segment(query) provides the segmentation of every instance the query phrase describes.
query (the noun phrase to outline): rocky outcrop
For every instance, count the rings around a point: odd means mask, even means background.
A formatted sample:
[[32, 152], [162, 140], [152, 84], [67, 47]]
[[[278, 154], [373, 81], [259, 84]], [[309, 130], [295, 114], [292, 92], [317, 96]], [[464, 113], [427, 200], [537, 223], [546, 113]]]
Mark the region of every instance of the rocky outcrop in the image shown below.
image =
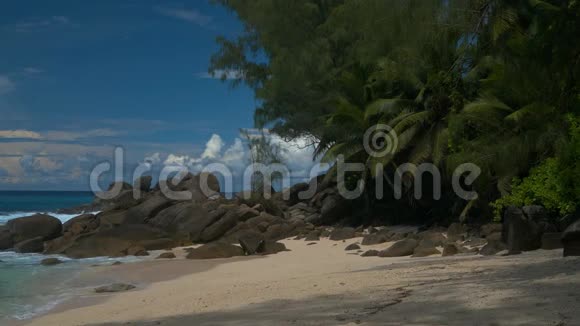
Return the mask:
[[198, 248], [191, 250], [186, 257], [188, 259], [205, 259], [228, 258], [238, 256], [243, 256], [244, 252], [241, 247], [225, 243], [212, 243], [210, 244], [206, 244]]
[[151, 189], [152, 181], [152, 177], [150, 176], [142, 176], [138, 178], [134, 181], [133, 189], [138, 189], [143, 192], [147, 192]]
[[98, 287], [93, 290], [97, 293], [111, 293], [128, 291], [133, 289], [137, 287], [135, 286], [130, 284], [120, 283], [116, 283], [112, 284]]
[[155, 258], [158, 259], [172, 259], [176, 258], [176, 255], [172, 252], [165, 252], [160, 254]]
[[6, 224], [7, 230], [11, 233], [13, 242], [17, 243], [34, 238], [40, 237], [43, 240], [51, 240], [61, 235], [62, 229], [62, 222], [56, 218], [49, 215], [41, 214], [35, 214], [35, 215], [13, 219], [8, 221]]
[[57, 258], [46, 258], [42, 260], [41, 260], [40, 264], [44, 266], [50, 266], [57, 265], [62, 263], [64, 262]]
[[3, 226], [0, 226], [0, 250], [4, 250], [9, 249], [13, 247], [14, 243], [12, 235], [7, 227]]
[[44, 248], [44, 242], [42, 237], [37, 237], [35, 238], [34, 238], [22, 241], [14, 245], [14, 251], [18, 253], [39, 253], [43, 252]]
[[413, 239], [405, 239], [396, 242], [390, 247], [386, 249], [379, 252], [378, 257], [394, 257], [409, 256], [413, 254], [419, 243]]
[[580, 220], [579, 220], [568, 227], [565, 231], [562, 237], [562, 241], [564, 249], [563, 256], [580, 256]]
[[[46, 253], [57, 254], [63, 254], [73, 258], [84, 258], [102, 256], [114, 256], [112, 257], [124, 256], [128, 254], [127, 250], [132, 247], [139, 246], [146, 248], [146, 244], [154, 240], [171, 238], [168, 234], [161, 230], [150, 226], [137, 224], [128, 224], [109, 229], [100, 229], [92, 233], [84, 234], [72, 239], [56, 250], [47, 251]], [[162, 249], [166, 248], [150, 248], [149, 250]], [[175, 241], [174, 246], [178, 245]]]
[[337, 241], [346, 240], [354, 238], [356, 235], [355, 230], [356, 229], [348, 227], [344, 227], [346, 228], [337, 228], [332, 231], [331, 232], [329, 238], [330, 240]]
[[563, 248], [562, 237], [562, 233], [558, 232], [551, 232], [547, 233], [542, 234], [542, 244], [541, 248], [545, 250], [552, 250], [559, 249]]
[[[539, 223], [543, 221], [532, 219], [545, 215], [538, 213], [538, 209], [521, 209], [510, 205], [506, 210], [504, 214], [502, 233], [502, 240], [507, 246], [509, 252], [514, 253], [539, 249], [541, 246], [541, 240], [543, 232], [544, 231]], [[534, 215], [526, 216], [523, 211], [533, 212]]]
[[448, 244], [443, 247], [443, 249], [442, 256], [445, 257], [449, 256], [453, 256], [459, 253], [459, 251], [458, 247], [454, 244]]

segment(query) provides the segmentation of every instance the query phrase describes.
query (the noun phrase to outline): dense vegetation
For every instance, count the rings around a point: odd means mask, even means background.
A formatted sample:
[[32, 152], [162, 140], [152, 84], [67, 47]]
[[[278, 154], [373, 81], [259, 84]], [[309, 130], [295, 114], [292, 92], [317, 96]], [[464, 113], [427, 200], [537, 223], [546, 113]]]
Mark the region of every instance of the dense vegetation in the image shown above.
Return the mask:
[[[574, 0], [437, 0], [215, 0], [220, 4], [234, 11], [245, 25], [245, 32], [235, 39], [217, 39], [222, 49], [212, 57], [210, 71], [216, 73], [233, 70], [241, 72], [234, 85], [244, 83], [253, 89], [261, 104], [255, 114], [256, 127], [268, 127], [284, 137], [310, 137], [323, 160], [332, 161], [340, 154], [352, 161], [367, 163], [368, 171], [359, 176], [365, 179], [373, 179], [377, 162], [392, 170], [402, 163], [434, 163], [449, 175], [458, 165], [467, 162], [476, 163], [484, 171], [474, 186], [480, 198], [469, 203], [450, 195], [450, 185], [446, 183], [442, 202], [414, 202], [432, 215], [452, 215], [492, 217], [492, 206], [498, 214], [507, 205], [540, 204], [559, 214], [569, 213], [577, 209], [580, 196], [580, 44], [580, 1]], [[398, 135], [399, 145], [395, 153], [381, 158], [370, 157], [363, 149], [363, 136], [366, 130], [377, 123], [389, 125]], [[406, 182], [408, 194], [412, 194], [413, 182]]]

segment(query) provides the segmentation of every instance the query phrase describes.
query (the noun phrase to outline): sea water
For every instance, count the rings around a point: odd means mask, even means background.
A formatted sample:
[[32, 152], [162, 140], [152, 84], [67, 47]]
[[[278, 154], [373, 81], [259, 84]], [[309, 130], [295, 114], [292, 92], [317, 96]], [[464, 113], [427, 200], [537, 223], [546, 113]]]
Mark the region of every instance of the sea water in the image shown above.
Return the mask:
[[[6, 319], [27, 319], [47, 311], [59, 303], [71, 297], [77, 290], [71, 284], [75, 278], [83, 269], [93, 264], [106, 263], [111, 258], [96, 258], [77, 260], [68, 259], [61, 256], [46, 256], [38, 254], [19, 254], [9, 251], [0, 251], [0, 326]], [[37, 213], [45, 213], [53, 216], [64, 222], [77, 215], [74, 214], [59, 214], [55, 213], [58, 209], [72, 207], [88, 203], [93, 200], [93, 195], [89, 192], [55, 192], [21, 191], [14, 192], [0, 191], [0, 225], [5, 224], [8, 220]], [[48, 257], [56, 257], [64, 261], [63, 264], [52, 266], [41, 266], [39, 261]]]

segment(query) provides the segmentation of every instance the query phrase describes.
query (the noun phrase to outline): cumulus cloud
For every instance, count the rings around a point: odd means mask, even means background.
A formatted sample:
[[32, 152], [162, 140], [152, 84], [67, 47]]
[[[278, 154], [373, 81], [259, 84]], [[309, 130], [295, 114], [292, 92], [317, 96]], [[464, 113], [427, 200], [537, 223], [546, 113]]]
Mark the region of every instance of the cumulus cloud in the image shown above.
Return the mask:
[[0, 138], [10, 138], [15, 139], [13, 138], [22, 139], [42, 139], [42, 136], [38, 133], [33, 131], [25, 130], [0, 130]]
[[203, 14], [197, 10], [193, 9], [183, 9], [167, 8], [163, 8], [157, 7], [156, 11], [163, 15], [181, 20], [198, 25], [203, 27], [207, 27], [213, 20], [212, 16], [208, 16]]
[[[247, 188], [249, 185], [242, 185], [241, 183], [244, 172], [251, 162], [251, 156], [247, 141], [242, 138], [235, 138], [233, 142], [227, 145], [219, 135], [213, 134], [207, 143], [200, 156], [184, 154], [176, 154], [172, 153], [167, 155], [165, 160], [157, 165], [158, 170], [164, 166], [179, 166], [186, 167], [193, 173], [198, 173], [211, 164], [217, 163], [225, 165], [234, 178], [234, 182], [238, 188]], [[284, 164], [290, 172], [291, 182], [299, 182], [309, 180], [311, 176], [311, 170], [315, 175], [323, 171], [327, 168], [319, 165], [319, 162], [313, 160], [314, 147], [311, 145], [311, 141], [305, 138], [301, 138], [290, 141], [286, 141], [277, 135], [273, 135], [267, 134], [272, 144], [277, 145], [280, 149], [280, 155]], [[146, 157], [144, 162], [149, 161]]]
[[15, 89], [15, 85], [13, 81], [9, 78], [7, 76], [1, 75], [0, 76], [0, 95], [6, 94], [11, 92]]

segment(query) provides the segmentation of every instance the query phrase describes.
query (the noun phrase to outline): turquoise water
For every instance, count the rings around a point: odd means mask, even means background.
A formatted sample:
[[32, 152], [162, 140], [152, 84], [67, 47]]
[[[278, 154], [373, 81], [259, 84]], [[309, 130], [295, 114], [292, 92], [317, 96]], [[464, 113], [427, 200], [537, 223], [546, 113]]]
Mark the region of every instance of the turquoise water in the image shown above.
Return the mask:
[[0, 214], [12, 212], [35, 212], [42, 211], [53, 212], [59, 209], [77, 206], [83, 204], [89, 203], [93, 200], [94, 196], [91, 192], [47, 191], [0, 191]]
[[[64, 257], [52, 256], [60, 258], [65, 263], [55, 266], [40, 266], [40, 260], [49, 257], [37, 254], [18, 254], [8, 251], [0, 252], [0, 326], [5, 319], [26, 319], [46, 311], [70, 297], [81, 289], [76, 289], [70, 285], [82, 269], [96, 263], [102, 263], [109, 260], [108, 258], [101, 258], [81, 260], [71, 260]], [[91, 193], [85, 192], [14, 192], [0, 191], [0, 225], [13, 218], [30, 215], [38, 212], [47, 213], [58, 218], [64, 222], [75, 216], [68, 214], [58, 214], [52, 213], [61, 208], [71, 207], [91, 202], [93, 197]]]

